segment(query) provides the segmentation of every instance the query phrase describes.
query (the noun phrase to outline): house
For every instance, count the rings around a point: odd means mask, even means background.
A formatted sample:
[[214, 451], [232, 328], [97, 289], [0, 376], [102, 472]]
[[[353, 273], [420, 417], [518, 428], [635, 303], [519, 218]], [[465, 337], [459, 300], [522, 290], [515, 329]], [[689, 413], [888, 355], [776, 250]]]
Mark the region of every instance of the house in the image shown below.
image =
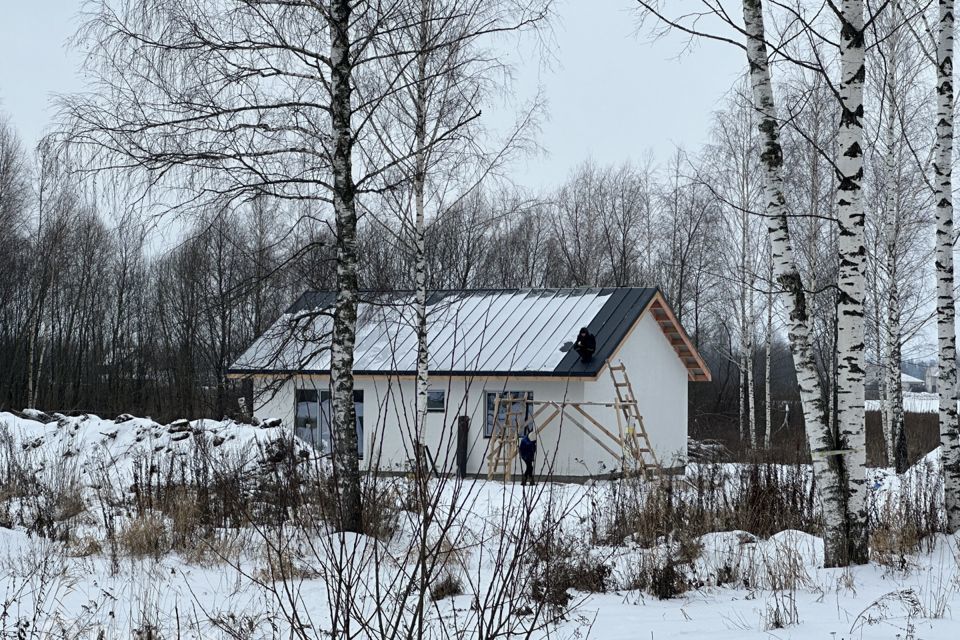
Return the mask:
[[925, 391], [925, 381], [910, 375], [904, 372], [901, 372], [901, 387], [903, 391], [907, 393], [916, 392], [921, 392]]
[[[588, 289], [455, 290], [430, 292], [428, 299], [428, 323], [430, 383], [424, 432], [414, 433], [416, 349], [414, 294], [410, 292], [362, 293], [358, 313], [354, 368], [358, 439], [363, 467], [400, 471], [410, 466], [416, 442], [425, 446], [429, 461], [440, 471], [454, 471], [459, 443], [461, 472], [485, 474], [490, 464], [491, 446], [505, 411], [522, 413], [523, 421], [540, 429], [536, 472], [560, 479], [611, 473], [621, 469], [623, 451], [615, 442], [625, 429], [614, 402], [626, 385], [615, 386], [611, 363], [622, 363], [653, 452], [662, 466], [681, 466], [686, 458], [688, 382], [710, 381], [710, 372], [658, 288], [592, 288]], [[277, 418], [324, 452], [330, 449], [330, 344], [334, 292], [306, 292], [231, 366], [230, 377], [254, 379], [254, 414], [259, 419]], [[581, 326], [596, 335], [597, 351], [591, 362], [584, 362], [570, 347]], [[553, 421], [551, 407], [564, 409]]]
[[[867, 380], [865, 386], [868, 399], [879, 399], [881, 390], [880, 387], [880, 377], [886, 374], [883, 368], [878, 365], [872, 364], [867, 364]], [[910, 374], [905, 371], [901, 370], [901, 388], [904, 393], [912, 393], [925, 391], [929, 382], [928, 380], [920, 379]], [[902, 365], [906, 367], [908, 363]]]

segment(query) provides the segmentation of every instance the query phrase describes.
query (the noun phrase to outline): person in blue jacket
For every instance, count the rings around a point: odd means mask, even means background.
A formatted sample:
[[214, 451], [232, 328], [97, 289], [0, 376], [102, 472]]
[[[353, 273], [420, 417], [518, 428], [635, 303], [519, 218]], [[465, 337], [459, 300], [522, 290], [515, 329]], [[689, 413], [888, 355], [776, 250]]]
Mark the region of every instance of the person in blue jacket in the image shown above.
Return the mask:
[[533, 468], [537, 447], [535, 430], [532, 429], [525, 433], [520, 440], [519, 447], [519, 456], [524, 464], [524, 467], [521, 485], [526, 486], [528, 478], [531, 485], [534, 484]]

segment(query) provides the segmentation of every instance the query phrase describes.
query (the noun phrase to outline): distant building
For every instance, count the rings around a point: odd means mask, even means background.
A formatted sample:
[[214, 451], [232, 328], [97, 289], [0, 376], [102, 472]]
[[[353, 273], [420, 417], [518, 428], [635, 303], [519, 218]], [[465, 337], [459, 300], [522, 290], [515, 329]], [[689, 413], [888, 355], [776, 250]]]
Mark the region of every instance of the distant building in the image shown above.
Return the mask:
[[[901, 370], [901, 387], [904, 393], [924, 392], [928, 390], [928, 381], [923, 379], [918, 378]], [[881, 368], [876, 365], [869, 365], [866, 386], [868, 397], [875, 399], [879, 397], [879, 379], [882, 372]]]
[[[423, 441], [433, 459], [449, 461], [448, 444], [463, 416], [470, 420], [465, 471], [471, 474], [486, 474], [491, 434], [498, 420], [494, 413], [515, 398], [536, 401], [537, 405], [574, 403], [590, 409], [593, 417], [555, 420], [542, 430], [537, 457], [538, 472], [556, 477], [582, 477], [617, 471], [622, 460], [606, 435], [618, 433], [617, 388], [607, 364], [623, 362], [651, 445], [662, 465], [681, 464], [686, 457], [687, 437], [688, 381], [710, 381], [709, 370], [658, 288], [596, 288], [592, 289], [526, 289], [433, 291], [428, 296], [428, 320], [430, 384]], [[415, 409], [417, 343], [414, 298], [411, 292], [362, 293], [358, 314], [354, 370], [359, 443], [364, 465], [383, 469], [404, 469], [412, 459], [408, 436]], [[334, 293], [306, 292], [228, 371], [232, 378], [252, 378], [257, 390], [254, 411], [258, 419], [279, 418], [296, 434], [327, 453], [331, 438], [330, 342]], [[596, 336], [596, 354], [586, 363], [569, 347], [582, 326]], [[547, 424], [551, 410], [535, 419]]]

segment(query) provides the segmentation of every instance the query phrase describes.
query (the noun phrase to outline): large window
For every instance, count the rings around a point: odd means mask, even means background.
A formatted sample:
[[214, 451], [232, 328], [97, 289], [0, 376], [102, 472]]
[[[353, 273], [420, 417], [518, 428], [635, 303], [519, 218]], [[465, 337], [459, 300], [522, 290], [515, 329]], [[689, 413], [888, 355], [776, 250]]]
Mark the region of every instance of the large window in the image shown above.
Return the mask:
[[500, 428], [504, 423], [508, 406], [513, 405], [512, 411], [522, 416], [521, 424], [530, 418], [532, 411], [532, 405], [526, 401], [533, 400], [533, 391], [505, 391], [503, 392], [486, 392], [486, 399], [485, 438], [492, 435], [494, 424], [494, 412], [498, 394], [500, 399], [497, 423]]
[[[295, 430], [298, 437], [311, 444], [324, 453], [332, 453], [332, 437], [331, 433], [332, 417], [332, 398], [329, 390], [299, 389], [295, 393]], [[354, 390], [354, 396], [356, 420], [357, 443], [359, 455], [363, 458], [363, 390]]]

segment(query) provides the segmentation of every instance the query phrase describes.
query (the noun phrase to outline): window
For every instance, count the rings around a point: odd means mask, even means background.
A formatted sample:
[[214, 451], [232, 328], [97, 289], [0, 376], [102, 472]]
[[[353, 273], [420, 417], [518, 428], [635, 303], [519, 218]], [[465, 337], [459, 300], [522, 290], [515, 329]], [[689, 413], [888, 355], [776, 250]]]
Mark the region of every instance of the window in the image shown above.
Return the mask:
[[[295, 391], [295, 432], [298, 437], [311, 444], [323, 453], [332, 453], [332, 436], [331, 432], [332, 418], [332, 397], [329, 390], [299, 389]], [[363, 458], [363, 390], [354, 390], [354, 397], [356, 420], [357, 443], [359, 456]]]
[[314, 389], [296, 389], [295, 394], [295, 435], [299, 438], [316, 446], [319, 441], [318, 430], [319, 426], [318, 411], [318, 392]]
[[523, 416], [522, 421], [529, 420], [532, 413], [532, 405], [526, 401], [533, 400], [533, 391], [504, 391], [502, 392], [487, 392], [486, 397], [485, 437], [489, 438], [493, 432], [494, 420], [494, 408], [499, 394], [500, 400], [497, 423], [503, 425], [508, 405], [513, 401], [513, 411]]
[[427, 412], [445, 412], [445, 390], [429, 390], [427, 393]]

